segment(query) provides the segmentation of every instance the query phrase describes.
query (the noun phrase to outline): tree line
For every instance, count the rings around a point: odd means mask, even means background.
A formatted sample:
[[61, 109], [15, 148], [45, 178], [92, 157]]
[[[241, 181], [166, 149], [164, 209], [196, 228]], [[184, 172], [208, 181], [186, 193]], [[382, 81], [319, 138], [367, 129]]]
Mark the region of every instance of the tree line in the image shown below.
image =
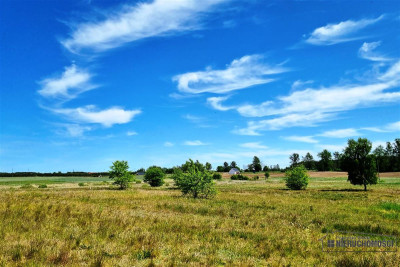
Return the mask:
[[[345, 156], [345, 150], [341, 153], [336, 151], [332, 154], [331, 152], [325, 149], [318, 154], [319, 160], [315, 160], [312, 155], [308, 153], [300, 159], [300, 155], [298, 153], [294, 153], [289, 157], [290, 161], [290, 166], [293, 167], [300, 165], [304, 165], [307, 170], [330, 171], [347, 171], [346, 167]], [[386, 143], [386, 148], [380, 145], [372, 151], [371, 156], [373, 154], [376, 166], [378, 172], [396, 172], [400, 171], [400, 139], [396, 138], [393, 143], [389, 142]]]

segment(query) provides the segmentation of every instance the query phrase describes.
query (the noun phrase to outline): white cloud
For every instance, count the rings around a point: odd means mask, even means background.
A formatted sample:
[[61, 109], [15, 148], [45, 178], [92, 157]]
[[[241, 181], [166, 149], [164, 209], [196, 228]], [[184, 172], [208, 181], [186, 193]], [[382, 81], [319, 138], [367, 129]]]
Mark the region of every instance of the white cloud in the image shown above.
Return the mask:
[[347, 128], [349, 129], [340, 129], [336, 130], [326, 131], [318, 135], [320, 136], [332, 138], [344, 138], [358, 136], [362, 135], [356, 130], [357, 129], [352, 128]]
[[133, 136], [138, 135], [138, 133], [134, 131], [129, 131], [125, 134], [127, 134], [127, 136]]
[[89, 123], [94, 123], [101, 124], [106, 127], [109, 127], [115, 124], [124, 124], [130, 122], [134, 117], [142, 112], [139, 110], [125, 110], [121, 108], [115, 107], [103, 110], [97, 110], [95, 106], [90, 105], [85, 107], [73, 108], [75, 109], [70, 108], [50, 109], [54, 113], [63, 115], [67, 116], [71, 120], [80, 122]]
[[314, 139], [313, 136], [285, 136], [287, 137], [282, 137], [285, 139], [291, 141], [301, 142], [310, 143], [318, 143], [318, 140]]
[[236, 107], [231, 107], [223, 106], [222, 107], [221, 102], [226, 100], [230, 97], [227, 96], [225, 97], [211, 97], [207, 98], [207, 103], [212, 107], [217, 110], [224, 111], [231, 110], [229, 109], [233, 109]]
[[326, 149], [331, 152], [342, 152], [347, 145], [347, 144], [338, 145], [328, 144], [319, 144], [315, 146], [319, 147], [321, 149]]
[[146, 38], [158, 36], [169, 35], [176, 33], [194, 30], [201, 28], [200, 19], [207, 12], [212, 11], [215, 6], [228, 0], [205, 0], [199, 1], [189, 0], [185, 1], [169, 0], [154, 0], [154, 1], [127, 6], [116, 12], [109, 12], [105, 19], [101, 21], [94, 21], [78, 24], [73, 27], [74, 29], [69, 38], [61, 42], [66, 48], [73, 52], [78, 52], [83, 49], [91, 49], [95, 51], [102, 51], [123, 45], [127, 43]]
[[66, 131], [61, 134], [66, 134], [71, 137], [79, 137], [83, 136], [86, 131], [88, 131], [92, 130], [92, 127], [79, 125], [80, 124], [59, 124], [59, 126], [64, 127]]
[[172, 147], [175, 145], [171, 142], [166, 141], [165, 143], [164, 141], [164, 146], [167, 147]]
[[239, 145], [239, 146], [244, 148], [259, 149], [267, 149], [268, 147], [264, 145], [263, 145], [259, 142], [247, 142], [249, 143], [244, 143]]
[[389, 58], [388, 58], [374, 51], [381, 43], [380, 41], [376, 42], [372, 42], [370, 43], [364, 42], [363, 44], [359, 49], [358, 54], [361, 58], [373, 61], [390, 61], [393, 59]]
[[294, 83], [293, 81], [292, 88], [291, 86], [292, 90], [296, 90], [304, 86], [304, 85], [311, 84], [315, 81], [309, 80], [307, 81], [297, 80]]
[[49, 98], [55, 98], [70, 99], [74, 98], [79, 94], [84, 92], [95, 88], [97, 86], [90, 84], [89, 81], [92, 75], [86, 70], [80, 69], [74, 64], [70, 66], [65, 68], [65, 70], [60, 77], [50, 78], [45, 79], [40, 82], [42, 88], [37, 92], [44, 97]]
[[174, 76], [173, 80], [178, 82], [178, 90], [185, 93], [196, 94], [208, 92], [221, 94], [250, 87], [256, 85], [268, 83], [276, 80], [267, 76], [280, 73], [287, 71], [288, 70], [280, 66], [270, 66], [263, 62], [263, 57], [260, 55], [248, 55], [238, 59], [233, 60], [224, 70], [215, 70], [208, 68], [204, 71], [190, 72]]
[[361, 129], [366, 130], [376, 132], [400, 132], [400, 121], [395, 122], [391, 123], [390, 123], [381, 127], [367, 127]]
[[329, 45], [355, 40], [361, 38], [353, 35], [358, 31], [381, 20], [384, 16], [383, 15], [379, 17], [374, 19], [362, 19], [357, 21], [349, 20], [345, 21], [335, 24], [327, 24], [326, 26], [320, 27], [314, 30], [304, 42], [315, 45]]
[[193, 141], [186, 141], [185, 140], [184, 145], [191, 146], [201, 146], [206, 145], [208, 144], [201, 142], [203, 141], [195, 140]]

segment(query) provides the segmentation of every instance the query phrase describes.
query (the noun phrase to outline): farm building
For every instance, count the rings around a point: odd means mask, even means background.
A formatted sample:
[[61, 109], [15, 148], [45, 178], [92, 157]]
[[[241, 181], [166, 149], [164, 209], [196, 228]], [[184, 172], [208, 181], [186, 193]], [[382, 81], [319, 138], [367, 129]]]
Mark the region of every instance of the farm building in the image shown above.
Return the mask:
[[229, 172], [230, 175], [239, 174], [240, 174], [240, 171], [236, 168], [232, 168]]

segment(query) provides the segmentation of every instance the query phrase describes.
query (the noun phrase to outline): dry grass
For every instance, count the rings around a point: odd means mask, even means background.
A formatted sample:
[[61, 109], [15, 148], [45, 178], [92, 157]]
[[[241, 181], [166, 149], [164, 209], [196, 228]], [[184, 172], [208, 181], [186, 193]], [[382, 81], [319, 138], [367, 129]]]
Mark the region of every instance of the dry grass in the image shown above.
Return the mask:
[[400, 253], [356, 253], [339, 254], [322, 252], [318, 239], [328, 230], [366, 231], [400, 237], [400, 178], [385, 178], [383, 183], [375, 186], [368, 192], [360, 191], [361, 187], [352, 186], [343, 178], [311, 178], [309, 188], [304, 191], [286, 191], [281, 177], [272, 178], [267, 181], [230, 181], [226, 179], [218, 184], [219, 195], [213, 200], [198, 200], [181, 197], [181, 193], [170, 186], [157, 189], [143, 188], [143, 184], [135, 184], [132, 189], [125, 191], [111, 190], [105, 185], [94, 185], [74, 188], [20, 189], [16, 187], [0, 190], [0, 266], [50, 266], [57, 265], [80, 266], [197, 266], [201, 265], [274, 266], [400, 266]]

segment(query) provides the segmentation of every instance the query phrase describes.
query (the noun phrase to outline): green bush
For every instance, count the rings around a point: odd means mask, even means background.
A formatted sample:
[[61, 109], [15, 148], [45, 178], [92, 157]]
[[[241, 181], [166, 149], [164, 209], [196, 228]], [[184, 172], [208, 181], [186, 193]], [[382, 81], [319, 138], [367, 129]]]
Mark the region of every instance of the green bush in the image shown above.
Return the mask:
[[296, 190], [306, 189], [307, 186], [309, 181], [309, 176], [308, 176], [306, 168], [302, 165], [295, 167], [286, 171], [286, 174], [285, 179], [286, 185], [289, 189]]
[[136, 180], [135, 182], [136, 184], [140, 184], [142, 182], [140, 180]]
[[30, 184], [25, 184], [19, 187], [22, 189], [30, 189], [35, 188]]
[[77, 186], [82, 186], [80, 187], [85, 186], [85, 183], [81, 182], [77, 184], [79, 185]]
[[265, 171], [264, 177], [265, 175], [265, 179], [267, 179], [271, 176], [270, 175], [268, 171], [266, 173]]
[[215, 182], [213, 181], [213, 177], [210, 172], [205, 169], [199, 169], [198, 165], [191, 159], [184, 164], [187, 166], [187, 172], [183, 172], [182, 170], [178, 168], [174, 170], [173, 178], [177, 187], [181, 190], [184, 195], [190, 195], [194, 198], [208, 198], [213, 197], [216, 193], [215, 186]]
[[213, 173], [213, 179], [216, 180], [221, 180], [222, 179], [222, 175], [219, 173]]
[[231, 176], [231, 180], [250, 180], [250, 178], [244, 175], [240, 174], [236, 174]]
[[37, 187], [39, 188], [47, 188], [47, 185], [46, 184], [42, 184]]
[[164, 184], [164, 180], [165, 174], [160, 167], [152, 166], [154, 167], [149, 167], [146, 171], [144, 178], [144, 182], [150, 183], [149, 184], [153, 187], [158, 187]]
[[259, 176], [255, 176], [254, 175], [253, 180], [259, 180]]

